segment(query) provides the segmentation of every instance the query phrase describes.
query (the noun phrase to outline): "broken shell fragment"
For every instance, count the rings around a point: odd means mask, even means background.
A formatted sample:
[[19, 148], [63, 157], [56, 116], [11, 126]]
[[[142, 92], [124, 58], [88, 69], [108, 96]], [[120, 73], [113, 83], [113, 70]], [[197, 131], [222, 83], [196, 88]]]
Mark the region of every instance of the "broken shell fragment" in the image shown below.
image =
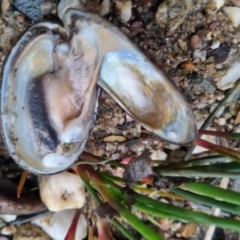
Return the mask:
[[[70, 209], [55, 213], [36, 219], [32, 221], [32, 223], [40, 227], [54, 240], [64, 239], [68, 231], [70, 226], [76, 210], [74, 209]], [[76, 240], [80, 240], [85, 239], [85, 238], [87, 234], [87, 222], [85, 217], [82, 213], [77, 223], [76, 230], [75, 238]]]
[[2, 112], [2, 123], [4, 136], [10, 153], [19, 165], [36, 174], [47, 174], [62, 171], [71, 166], [83, 150], [90, 131], [94, 123], [97, 104], [96, 82], [115, 99], [126, 111], [130, 115], [138, 121], [147, 129], [153, 132], [165, 140], [173, 143], [184, 144], [192, 141], [196, 132], [193, 115], [189, 107], [175, 86], [164, 72], [149, 61], [130, 40], [115, 27], [101, 18], [75, 9], [70, 9], [65, 12], [64, 16], [60, 15], [64, 24], [64, 28], [52, 23], [37, 23], [25, 32], [12, 50], [5, 64], [3, 75], [1, 108]]

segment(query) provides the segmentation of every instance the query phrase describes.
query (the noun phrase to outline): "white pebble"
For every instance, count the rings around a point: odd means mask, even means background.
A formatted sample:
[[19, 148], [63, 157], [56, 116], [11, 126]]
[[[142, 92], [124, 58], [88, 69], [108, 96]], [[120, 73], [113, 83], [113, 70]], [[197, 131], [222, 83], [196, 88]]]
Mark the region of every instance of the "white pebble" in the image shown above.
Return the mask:
[[217, 42], [213, 42], [211, 46], [211, 49], [215, 49], [219, 48], [220, 45], [220, 41], [215, 41]]
[[226, 119], [224, 118], [220, 118], [215, 121], [221, 126], [225, 126], [226, 124]]
[[53, 175], [45, 176], [39, 176], [39, 183], [40, 195], [43, 202], [47, 207], [51, 211], [57, 212], [66, 209], [80, 208], [84, 205], [85, 201], [85, 197], [86, 197], [84, 184], [79, 176], [75, 174], [66, 171], [61, 173]]
[[223, 10], [227, 16], [228, 18], [231, 22], [234, 27], [238, 27], [240, 23], [240, 8], [236, 7], [224, 7]]
[[151, 150], [151, 154], [152, 153], [150, 156], [151, 160], [166, 160], [167, 158], [167, 154], [163, 151], [160, 149], [156, 150]]

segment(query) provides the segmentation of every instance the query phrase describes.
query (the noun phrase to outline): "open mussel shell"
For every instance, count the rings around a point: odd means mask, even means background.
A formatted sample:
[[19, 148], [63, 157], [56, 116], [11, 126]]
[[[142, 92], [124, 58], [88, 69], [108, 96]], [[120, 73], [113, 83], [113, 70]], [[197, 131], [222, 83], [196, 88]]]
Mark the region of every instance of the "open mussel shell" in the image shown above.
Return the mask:
[[98, 61], [100, 65], [98, 84], [116, 100], [122, 108], [138, 121], [147, 129], [153, 132], [163, 139], [170, 142], [178, 144], [183, 144], [190, 143], [194, 139], [196, 132], [196, 128], [193, 114], [189, 106], [179, 92], [174, 84], [164, 72], [164, 71], [157, 67], [145, 56], [141, 52], [132, 42], [114, 26], [103, 20], [97, 16], [72, 9], [65, 13], [65, 29], [74, 29], [79, 32], [88, 32], [94, 40], [94, 43], [98, 50]]
[[60, 172], [70, 167], [83, 150], [95, 120], [97, 105], [97, 94], [96, 87], [97, 83], [115, 99], [126, 111], [146, 128], [167, 141], [179, 144], [184, 144], [192, 141], [196, 132], [193, 115], [188, 105], [164, 72], [149, 61], [132, 42], [115, 27], [97, 16], [74, 9], [70, 9], [61, 15], [64, 27], [51, 23], [38, 23], [34, 25], [23, 34], [10, 53], [5, 63], [2, 78], [2, 85], [1, 106], [3, 135], [7, 146], [11, 155], [20, 166], [36, 174], [47, 174]]
[[154, 67], [150, 62], [143, 58], [137, 53], [126, 50], [119, 50], [108, 53], [105, 57], [102, 64], [99, 83], [133, 118], [137, 120], [147, 129], [167, 141], [178, 144], [182, 144], [191, 142], [195, 135], [195, 125], [193, 116], [188, 106], [173, 84], [169, 80], [167, 76], [162, 72]]
[[[57, 24], [45, 23], [38, 23], [26, 31], [21, 37], [11, 51], [5, 63], [2, 78], [1, 111], [2, 117], [2, 128], [5, 141], [11, 155], [20, 166], [36, 174], [48, 174], [62, 171], [70, 167], [83, 150], [94, 122], [97, 103], [96, 98], [96, 80], [93, 82], [93, 71], [95, 67], [95, 52], [87, 51], [90, 55], [86, 57], [82, 57], [82, 52], [85, 52], [89, 47], [87, 43], [79, 49], [75, 47], [75, 40], [68, 41], [65, 30]], [[80, 67], [73, 64], [77, 61], [81, 63]], [[83, 70], [89, 65], [93, 65], [87, 71]]]

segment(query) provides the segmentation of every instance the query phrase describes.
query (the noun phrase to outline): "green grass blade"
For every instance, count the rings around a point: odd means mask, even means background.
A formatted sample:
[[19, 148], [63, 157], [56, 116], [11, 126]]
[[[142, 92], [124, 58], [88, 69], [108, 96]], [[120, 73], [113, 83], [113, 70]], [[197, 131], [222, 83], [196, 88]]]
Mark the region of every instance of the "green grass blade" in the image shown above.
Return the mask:
[[163, 169], [167, 169], [174, 168], [174, 169], [178, 168], [183, 168], [192, 166], [196, 166], [204, 164], [210, 164], [224, 162], [228, 162], [233, 161], [227, 157], [219, 155], [215, 155], [213, 156], [209, 156], [205, 157], [197, 158], [182, 162], [172, 163], [168, 163], [163, 166], [164, 165], [159, 166]]
[[99, 197], [98, 194], [94, 188], [86, 181], [83, 179], [81, 180], [83, 181], [85, 186], [90, 194], [96, 202], [96, 203], [100, 205], [101, 203], [102, 205], [102, 201]]
[[119, 211], [120, 215], [124, 218], [125, 218], [128, 223], [135, 229], [145, 238], [148, 240], [163, 240], [162, 236], [146, 225], [139, 219], [133, 214], [132, 214], [130, 210], [129, 210], [125, 207], [122, 204], [121, 211]]
[[126, 184], [125, 180], [122, 178], [111, 175], [104, 172], [99, 172], [99, 175], [106, 179], [114, 182], [118, 182], [121, 183]]
[[85, 182], [90, 183], [92, 187], [96, 189], [104, 200], [106, 202], [119, 213], [121, 217], [122, 217], [137, 231], [147, 240], [164, 240], [161, 236], [152, 229], [146, 225], [139, 219], [124, 205], [127, 195], [122, 192], [121, 188], [110, 180], [104, 178], [99, 175], [91, 166], [85, 165], [79, 165], [77, 170], [81, 177]]
[[225, 189], [224, 189], [214, 186], [204, 183], [190, 182], [188, 183], [186, 183], [180, 186], [180, 188], [194, 193], [197, 194], [213, 198], [217, 199], [230, 203], [238, 205], [240, 205], [240, 193], [231, 190]]
[[184, 170], [173, 169], [167, 170], [160, 170], [158, 169], [157, 171], [159, 175], [163, 176], [182, 177], [192, 177], [211, 178], [220, 178], [227, 177], [234, 178], [238, 178], [240, 177], [240, 173], [228, 172], [223, 172], [219, 171], [215, 172], [216, 171], [210, 171], [206, 172], [204, 169], [204, 171], [200, 171], [188, 169]]
[[195, 202], [203, 204], [209, 206], [219, 208], [225, 211], [235, 214], [240, 214], [240, 206], [229, 203], [224, 202], [216, 200], [212, 198], [198, 195], [190, 192], [189, 191], [185, 191], [179, 188], [174, 188], [176, 189], [171, 189], [171, 193], [172, 192], [188, 199]]
[[[211, 172], [211, 171], [215, 172], [234, 173], [239, 173], [240, 176], [240, 164], [236, 162], [230, 162], [228, 163], [220, 163], [208, 165], [194, 166], [190, 166], [183, 168], [178, 168], [178, 166], [174, 168], [171, 169], [171, 171], [176, 170], [174, 171], [182, 170], [180, 171], [186, 170], [201, 171], [199, 172], [207, 171]], [[161, 169], [161, 171], [164, 171], [166, 169]]]
[[113, 221], [112, 222], [125, 237], [130, 240], [136, 240], [136, 239], [123, 225], [115, 218], [111, 220]]
[[164, 208], [157, 208], [152, 206], [146, 205], [143, 203], [138, 203], [134, 205], [134, 208], [154, 216], [168, 218], [182, 221], [187, 222], [193, 222], [201, 224], [207, 224], [214, 225], [218, 227], [229, 229], [237, 231], [240, 231], [240, 221], [232, 219], [222, 218], [209, 215], [202, 213], [184, 209], [180, 208], [178, 209], [181, 209], [181, 214], [174, 213], [173, 210], [169, 215], [168, 212], [164, 209], [165, 210], [161, 210]]

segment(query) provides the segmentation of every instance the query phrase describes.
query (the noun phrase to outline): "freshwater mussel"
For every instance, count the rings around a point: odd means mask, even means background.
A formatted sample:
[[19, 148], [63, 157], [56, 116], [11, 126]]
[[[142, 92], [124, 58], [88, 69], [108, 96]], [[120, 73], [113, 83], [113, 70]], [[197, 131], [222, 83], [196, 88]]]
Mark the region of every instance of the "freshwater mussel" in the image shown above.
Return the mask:
[[76, 160], [83, 150], [94, 123], [97, 109], [97, 84], [110, 94], [126, 112], [142, 124], [142, 126], [156, 134], [161, 138], [172, 143], [183, 144], [191, 142], [194, 138], [196, 130], [193, 115], [188, 105], [164, 71], [152, 64], [130, 40], [114, 26], [97, 16], [77, 9], [68, 9], [59, 15], [64, 26], [48, 22], [40, 22], [30, 27], [20, 38], [11, 51], [5, 63], [2, 78], [1, 112], [3, 133], [8, 150], [16, 162], [22, 167], [36, 174], [48, 174], [62, 171], [70, 167]]

